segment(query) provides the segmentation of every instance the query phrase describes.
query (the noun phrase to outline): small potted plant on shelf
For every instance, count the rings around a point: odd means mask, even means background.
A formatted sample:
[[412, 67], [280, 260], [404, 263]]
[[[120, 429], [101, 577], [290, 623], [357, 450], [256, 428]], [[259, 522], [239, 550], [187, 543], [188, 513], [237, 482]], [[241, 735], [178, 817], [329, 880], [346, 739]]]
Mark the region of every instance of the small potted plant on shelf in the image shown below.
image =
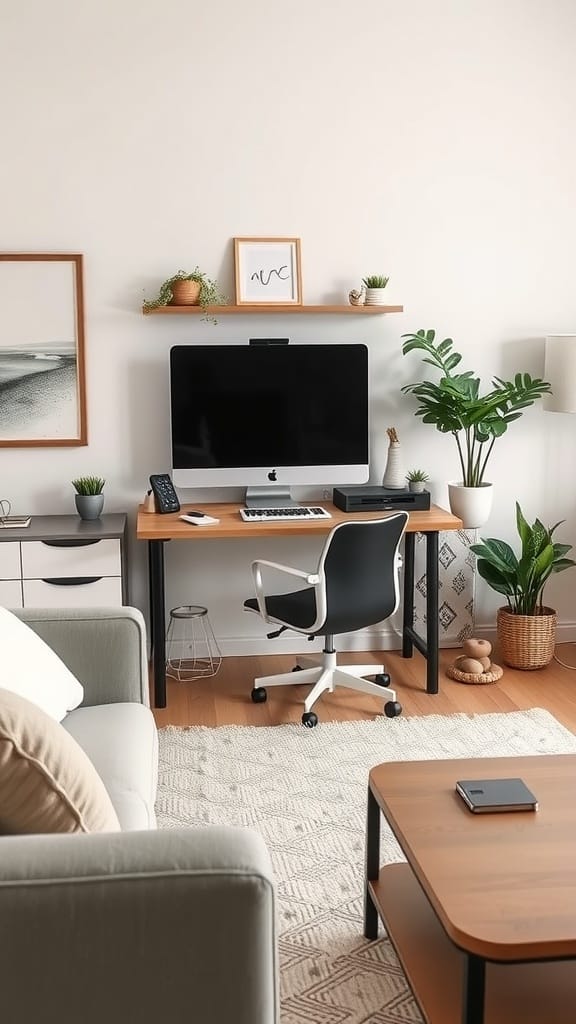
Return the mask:
[[424, 362], [440, 370], [440, 382], [425, 380], [402, 387], [402, 392], [414, 394], [420, 404], [415, 413], [426, 423], [432, 423], [440, 433], [451, 434], [456, 443], [462, 476], [461, 480], [448, 483], [451, 512], [463, 520], [465, 528], [472, 529], [483, 525], [489, 517], [492, 499], [492, 484], [484, 480], [488, 461], [496, 439], [504, 435], [510, 423], [520, 418], [523, 411], [551, 390], [551, 384], [539, 378], [533, 378], [527, 373], [517, 373], [510, 382], [494, 377], [491, 388], [485, 395], [480, 395], [480, 380], [472, 371], [454, 372], [463, 357], [453, 349], [453, 339], [435, 341], [435, 330], [420, 330], [415, 334], [404, 334], [403, 355], [420, 350]]
[[543, 667], [551, 661], [554, 654], [556, 626], [556, 612], [543, 604], [544, 587], [550, 576], [576, 565], [573, 559], [565, 557], [573, 545], [553, 542], [553, 534], [563, 521], [547, 529], [538, 519], [530, 526], [524, 517], [520, 505], [516, 501], [516, 525], [521, 543], [519, 559], [508, 542], [492, 538], [484, 539], [470, 548], [477, 556], [478, 573], [494, 591], [507, 597], [507, 605], [497, 610], [497, 633], [502, 659], [506, 664], [519, 669], [535, 669]]
[[226, 298], [219, 290], [216, 281], [209, 278], [196, 266], [192, 272], [180, 270], [161, 284], [157, 297], [153, 299], [144, 301], [143, 308], [144, 312], [148, 313], [157, 308], [170, 305], [179, 306], [190, 306], [199, 305], [203, 310], [205, 319], [217, 323], [216, 318], [208, 312], [208, 307], [225, 304]]
[[381, 275], [371, 275], [363, 278], [362, 282], [366, 290], [364, 302], [367, 305], [386, 305], [386, 295], [385, 290], [389, 280], [389, 277]]
[[72, 484], [76, 491], [75, 498], [75, 502], [78, 513], [83, 520], [93, 520], [99, 518], [104, 504], [103, 490], [105, 483], [105, 479], [93, 476], [86, 476], [72, 480]]
[[428, 473], [421, 469], [412, 469], [405, 475], [408, 482], [409, 490], [415, 493], [422, 493], [425, 488], [425, 484], [429, 479]]

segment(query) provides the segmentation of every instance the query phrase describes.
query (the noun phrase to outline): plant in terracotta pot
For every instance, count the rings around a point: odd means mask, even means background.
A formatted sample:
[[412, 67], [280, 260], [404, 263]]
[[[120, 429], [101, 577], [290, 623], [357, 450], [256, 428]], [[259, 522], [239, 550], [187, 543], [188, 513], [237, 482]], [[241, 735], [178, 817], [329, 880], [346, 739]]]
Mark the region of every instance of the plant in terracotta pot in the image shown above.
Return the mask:
[[541, 668], [552, 660], [555, 644], [556, 612], [542, 603], [545, 585], [552, 574], [561, 572], [576, 565], [574, 560], [566, 557], [573, 545], [554, 542], [553, 535], [563, 520], [548, 529], [537, 518], [531, 526], [524, 517], [520, 505], [516, 502], [516, 525], [520, 540], [520, 557], [507, 542], [493, 538], [482, 539], [480, 543], [471, 545], [471, 549], [477, 556], [478, 573], [494, 591], [507, 597], [507, 605], [498, 610], [497, 629], [502, 658], [507, 665], [522, 669]]
[[93, 520], [99, 518], [104, 504], [103, 490], [105, 483], [105, 479], [94, 476], [86, 476], [72, 480], [72, 484], [76, 491], [75, 498], [75, 502], [78, 513], [83, 520]]
[[226, 303], [226, 297], [220, 293], [217, 283], [196, 267], [190, 272], [180, 270], [162, 283], [156, 298], [144, 301], [143, 308], [146, 313], [163, 306], [172, 305], [199, 305], [204, 311], [204, 319], [217, 323], [214, 316], [208, 313], [208, 307]]
[[424, 423], [433, 424], [439, 432], [451, 434], [456, 442], [462, 480], [449, 484], [450, 505], [452, 512], [462, 518], [466, 528], [475, 528], [484, 524], [490, 513], [493, 485], [485, 481], [487, 465], [496, 440], [505, 434], [510, 424], [521, 417], [523, 411], [552, 390], [550, 383], [526, 373], [517, 373], [510, 382], [494, 376], [491, 389], [485, 394], [480, 393], [481, 380], [470, 370], [455, 372], [463, 357], [453, 349], [453, 341], [449, 338], [437, 342], [434, 330], [421, 330], [403, 336], [403, 355], [419, 350], [424, 362], [440, 371], [440, 381], [425, 380], [403, 386], [401, 391], [415, 395], [419, 403], [416, 413]]

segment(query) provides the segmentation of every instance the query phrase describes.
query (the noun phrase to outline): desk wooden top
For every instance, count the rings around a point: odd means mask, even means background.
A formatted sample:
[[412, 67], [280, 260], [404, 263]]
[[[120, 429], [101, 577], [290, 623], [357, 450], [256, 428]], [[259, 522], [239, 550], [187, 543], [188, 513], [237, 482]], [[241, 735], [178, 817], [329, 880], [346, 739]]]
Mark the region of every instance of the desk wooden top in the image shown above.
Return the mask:
[[[503, 961], [576, 957], [576, 802], [574, 798], [576, 755], [539, 756], [385, 763], [370, 770], [370, 787], [448, 936], [457, 946], [485, 958]], [[521, 777], [539, 801], [538, 812], [472, 814], [454, 789], [458, 779]]]
[[[179, 513], [158, 514], [145, 512], [142, 504], [138, 509], [136, 536], [140, 540], [197, 540], [235, 538], [254, 536], [268, 537], [292, 535], [325, 535], [338, 523], [352, 520], [356, 521], [382, 518], [387, 512], [345, 513], [328, 501], [317, 502], [331, 514], [332, 519], [304, 521], [284, 521], [249, 523], [242, 520], [239, 513], [243, 503], [184, 504]], [[429, 511], [410, 511], [407, 532], [428, 532], [458, 530], [464, 528], [461, 519], [433, 504]], [[186, 523], [179, 519], [180, 515], [190, 511], [197, 508], [220, 520], [218, 524], [201, 527]]]

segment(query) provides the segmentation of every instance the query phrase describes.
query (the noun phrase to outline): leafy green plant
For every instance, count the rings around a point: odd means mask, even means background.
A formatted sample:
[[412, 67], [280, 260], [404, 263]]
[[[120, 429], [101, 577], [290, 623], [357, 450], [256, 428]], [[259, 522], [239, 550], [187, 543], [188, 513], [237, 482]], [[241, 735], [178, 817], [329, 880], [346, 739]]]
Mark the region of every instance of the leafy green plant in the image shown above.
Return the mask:
[[402, 350], [404, 355], [416, 350], [423, 353], [423, 361], [441, 371], [439, 383], [427, 380], [403, 386], [401, 391], [415, 395], [420, 403], [415, 415], [422, 417], [422, 422], [433, 424], [441, 433], [451, 433], [456, 442], [464, 487], [478, 487], [483, 484], [486, 467], [496, 439], [505, 433], [510, 423], [519, 418], [526, 409], [551, 390], [551, 384], [539, 378], [533, 378], [527, 373], [517, 373], [512, 382], [493, 377], [491, 391], [484, 395], [480, 395], [480, 379], [474, 376], [472, 371], [454, 372], [463, 357], [453, 349], [453, 341], [449, 338], [436, 342], [434, 330], [419, 331], [401, 336], [405, 339]]
[[144, 312], [149, 312], [154, 309], [167, 305], [173, 300], [173, 285], [180, 281], [194, 281], [200, 285], [199, 304], [204, 313], [203, 319], [216, 323], [216, 318], [208, 312], [208, 307], [227, 303], [227, 299], [219, 290], [217, 283], [197, 268], [190, 272], [180, 270], [162, 283], [156, 299], [145, 300], [143, 306]]
[[565, 557], [573, 545], [554, 543], [552, 538], [554, 533], [563, 520], [548, 528], [544, 527], [540, 520], [536, 519], [532, 525], [528, 524], [517, 501], [516, 504], [516, 524], [521, 543], [520, 559], [508, 543], [493, 538], [481, 539], [481, 543], [471, 545], [471, 550], [478, 556], [477, 565], [479, 574], [493, 590], [505, 596], [511, 613], [526, 615], [542, 614], [544, 587], [551, 574], [560, 572], [576, 565], [573, 559]]
[[427, 482], [429, 478], [428, 474], [424, 470], [420, 469], [414, 469], [408, 471], [406, 475], [406, 479], [411, 482]]
[[376, 288], [381, 289], [386, 287], [390, 277], [379, 275], [372, 275], [366, 277], [362, 279], [362, 282], [366, 288]]
[[72, 480], [72, 484], [78, 494], [83, 495], [97, 495], [102, 493], [106, 480], [101, 478], [93, 476], [87, 476]]

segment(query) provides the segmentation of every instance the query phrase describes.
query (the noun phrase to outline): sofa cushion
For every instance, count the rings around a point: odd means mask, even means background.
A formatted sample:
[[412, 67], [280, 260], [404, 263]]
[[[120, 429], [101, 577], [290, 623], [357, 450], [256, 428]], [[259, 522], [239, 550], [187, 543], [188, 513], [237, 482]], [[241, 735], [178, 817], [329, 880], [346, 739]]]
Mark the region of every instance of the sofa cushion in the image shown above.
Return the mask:
[[116, 813], [104, 785], [92, 763], [81, 747], [62, 726], [33, 703], [8, 690], [0, 689], [0, 832], [11, 834], [118, 831], [120, 827]]
[[79, 708], [68, 715], [62, 724], [82, 747], [94, 765], [105, 785], [114, 806], [123, 831], [156, 828], [154, 806], [157, 785], [158, 755], [157, 731], [153, 715], [149, 708], [137, 703], [115, 703]]
[[0, 607], [0, 687], [16, 693], [32, 702], [57, 721], [61, 721], [69, 711], [77, 707], [83, 700], [83, 687], [58, 656], [35, 631], [6, 608]]

